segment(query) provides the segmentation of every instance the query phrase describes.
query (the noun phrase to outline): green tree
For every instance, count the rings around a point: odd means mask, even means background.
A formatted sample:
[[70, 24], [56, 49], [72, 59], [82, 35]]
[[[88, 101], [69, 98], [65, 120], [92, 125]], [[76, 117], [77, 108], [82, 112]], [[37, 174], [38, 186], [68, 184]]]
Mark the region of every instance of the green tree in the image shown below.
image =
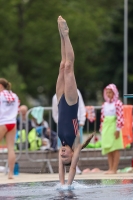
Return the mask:
[[[55, 86], [58, 73], [60, 58], [60, 41], [56, 22], [58, 15], [62, 15], [67, 21], [70, 28], [70, 36], [75, 52], [75, 73], [78, 87], [81, 91], [86, 102], [90, 99], [96, 99], [96, 91], [102, 88], [104, 80], [101, 74], [106, 62], [103, 45], [105, 45], [105, 33], [111, 31], [113, 15], [111, 16], [112, 12], [123, 4], [118, 0], [108, 2], [105, 0], [78, 0], [80, 1], [72, 0], [71, 1], [65, 0], [51, 0], [53, 1], [41, 0], [36, 1], [34, 0], [0, 0], [0, 23], [1, 27], [0, 34], [0, 39], [2, 43], [0, 50], [0, 54], [1, 58], [0, 63], [1, 68], [7, 69], [10, 66], [17, 66], [16, 73], [22, 77], [18, 80], [16, 80], [16, 84], [19, 85], [25, 83], [24, 89], [19, 91], [26, 94], [27, 93], [36, 98], [41, 94], [45, 94], [49, 101], [47, 102], [51, 103], [51, 98], [55, 91]], [[105, 78], [109, 70], [105, 70]], [[13, 71], [11, 73], [13, 76]]]
[[[124, 32], [123, 28], [124, 22], [124, 10], [123, 3], [121, 7], [120, 5], [116, 10], [114, 10], [110, 16], [110, 30], [105, 32], [105, 34], [102, 39], [103, 40], [103, 44], [101, 54], [100, 54], [103, 59], [102, 59], [101, 66], [101, 72], [100, 76], [101, 80], [104, 80], [102, 87], [112, 82], [116, 84], [120, 91], [121, 97], [123, 93], [123, 54], [124, 46], [123, 42], [124, 36]], [[128, 3], [129, 3], [128, 22], [128, 73], [128, 89], [129, 87], [128, 93], [132, 93], [133, 75], [133, 56], [132, 58], [133, 52], [132, 42], [133, 40], [132, 36], [133, 34], [133, 20], [132, 22], [133, 14], [133, 1], [129, 0]], [[104, 58], [103, 57], [103, 55], [107, 55]]]

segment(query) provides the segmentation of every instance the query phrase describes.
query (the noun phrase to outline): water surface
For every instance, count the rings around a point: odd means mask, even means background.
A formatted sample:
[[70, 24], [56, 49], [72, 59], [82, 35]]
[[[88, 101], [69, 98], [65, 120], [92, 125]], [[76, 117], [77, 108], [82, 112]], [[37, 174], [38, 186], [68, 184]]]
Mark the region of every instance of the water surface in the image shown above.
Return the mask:
[[59, 183], [60, 182], [46, 182], [24, 183], [12, 184], [0, 185], [0, 200], [68, 200], [72, 199], [79, 200], [133, 200], [133, 180], [85, 180], [81, 181], [74, 181], [71, 188], [61, 187]]

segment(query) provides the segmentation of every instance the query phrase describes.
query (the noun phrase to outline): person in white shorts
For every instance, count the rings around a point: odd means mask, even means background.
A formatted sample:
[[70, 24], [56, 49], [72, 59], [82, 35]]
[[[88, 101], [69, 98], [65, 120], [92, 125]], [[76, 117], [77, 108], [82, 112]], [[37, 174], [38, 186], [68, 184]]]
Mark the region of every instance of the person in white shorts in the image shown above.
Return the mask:
[[15, 161], [14, 142], [15, 140], [16, 128], [16, 119], [18, 112], [19, 104], [19, 100], [17, 95], [11, 91], [11, 85], [6, 79], [2, 78], [0, 78], [0, 139], [1, 141], [4, 136], [6, 139], [6, 140], [8, 151], [8, 157], [9, 171], [8, 178], [11, 179], [13, 178], [13, 174]]

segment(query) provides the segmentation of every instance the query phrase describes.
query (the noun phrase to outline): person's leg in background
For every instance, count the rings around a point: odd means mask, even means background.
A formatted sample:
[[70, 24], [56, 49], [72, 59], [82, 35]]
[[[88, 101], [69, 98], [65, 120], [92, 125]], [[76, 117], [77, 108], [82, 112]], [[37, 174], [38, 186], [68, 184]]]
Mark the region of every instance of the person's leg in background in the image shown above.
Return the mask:
[[119, 150], [115, 150], [117, 151], [110, 152], [108, 155], [108, 159], [109, 169], [106, 173], [107, 174], [113, 174], [117, 173], [118, 166], [120, 157], [120, 153]]
[[113, 152], [109, 152], [111, 153], [108, 153], [108, 163], [109, 167], [108, 171], [105, 172], [105, 174], [107, 174], [111, 172], [113, 168]]
[[[0, 125], [0, 143], [6, 134], [7, 132], [7, 129], [5, 125]], [[8, 162], [6, 162], [5, 171], [6, 172], [8, 166]]]
[[120, 158], [120, 152], [121, 151], [117, 150], [111, 153], [113, 153], [113, 160], [112, 173], [117, 173], [118, 166]]
[[0, 125], [0, 142], [2, 140], [5, 135], [7, 131], [7, 129], [5, 125]]
[[12, 130], [6, 133], [6, 139], [8, 151], [8, 157], [9, 171], [8, 177], [9, 179], [13, 179], [14, 166], [15, 162], [16, 156], [15, 157], [14, 145], [16, 130], [16, 125]]

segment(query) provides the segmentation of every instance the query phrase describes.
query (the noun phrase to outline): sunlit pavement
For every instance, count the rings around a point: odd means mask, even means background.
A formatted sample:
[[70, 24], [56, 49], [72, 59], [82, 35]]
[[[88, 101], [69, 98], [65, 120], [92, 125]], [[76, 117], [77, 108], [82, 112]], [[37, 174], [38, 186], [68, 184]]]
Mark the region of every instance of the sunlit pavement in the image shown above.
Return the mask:
[[[15, 183], [32, 182], [36, 182], [53, 181], [59, 181], [59, 179], [58, 174], [24, 174], [22, 173], [17, 176], [14, 176], [14, 179], [9, 180], [7, 176], [7, 175], [0, 173], [0, 184]], [[85, 179], [92, 180], [109, 179], [133, 179], [133, 173], [121, 173], [110, 175], [106, 175], [103, 173], [87, 173], [89, 174], [85, 174], [77, 175], [75, 176], [75, 180], [87, 180]], [[68, 174], [67, 173], [66, 176], [66, 180], [68, 176]]]

